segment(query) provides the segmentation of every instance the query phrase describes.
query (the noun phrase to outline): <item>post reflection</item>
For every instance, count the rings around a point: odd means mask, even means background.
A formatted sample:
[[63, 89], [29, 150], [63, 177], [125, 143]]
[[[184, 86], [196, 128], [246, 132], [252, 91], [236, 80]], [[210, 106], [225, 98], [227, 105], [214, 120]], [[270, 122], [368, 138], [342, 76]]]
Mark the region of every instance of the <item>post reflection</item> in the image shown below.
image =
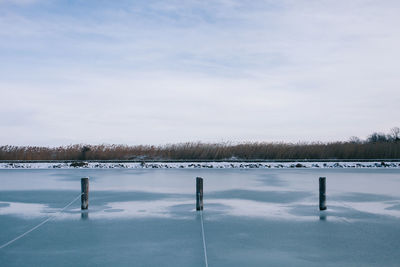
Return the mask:
[[83, 211], [85, 212], [81, 212], [81, 220], [87, 220], [89, 217], [89, 212], [87, 211]]

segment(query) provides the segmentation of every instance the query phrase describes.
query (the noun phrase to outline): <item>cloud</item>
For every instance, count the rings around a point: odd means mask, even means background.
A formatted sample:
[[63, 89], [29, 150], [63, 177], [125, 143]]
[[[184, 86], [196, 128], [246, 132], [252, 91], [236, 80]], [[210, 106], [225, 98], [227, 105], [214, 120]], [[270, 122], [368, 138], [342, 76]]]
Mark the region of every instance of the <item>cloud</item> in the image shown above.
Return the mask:
[[33, 4], [38, 2], [41, 0], [0, 0], [0, 5], [3, 4], [8, 4], [21, 5], [21, 6]]
[[[397, 14], [400, 5], [394, 1], [375, 2], [355, 1], [241, 1], [187, 1], [183, 3], [172, 1], [150, 1], [143, 3], [118, 2], [101, 6], [89, 1], [84, 5], [68, 5], [64, 2], [43, 4], [45, 8], [26, 10], [10, 8], [0, 14], [0, 38], [5, 41], [0, 44], [0, 61], [7, 63], [0, 66], [0, 91], [9, 101], [4, 104], [7, 110], [29, 108], [35, 115], [35, 121], [41, 125], [40, 140], [25, 133], [14, 139], [9, 129], [2, 126], [1, 137], [6, 143], [30, 143], [53, 144], [74, 142], [149, 143], [162, 143], [194, 140], [213, 141], [228, 140], [283, 141], [345, 139], [353, 135], [364, 136], [373, 131], [390, 129], [397, 123], [394, 114], [399, 112], [399, 79], [396, 71], [399, 57], [400, 33], [394, 31], [400, 24]], [[36, 130], [32, 125], [21, 120], [21, 126], [28, 133]], [[7, 115], [1, 110], [0, 118]]]

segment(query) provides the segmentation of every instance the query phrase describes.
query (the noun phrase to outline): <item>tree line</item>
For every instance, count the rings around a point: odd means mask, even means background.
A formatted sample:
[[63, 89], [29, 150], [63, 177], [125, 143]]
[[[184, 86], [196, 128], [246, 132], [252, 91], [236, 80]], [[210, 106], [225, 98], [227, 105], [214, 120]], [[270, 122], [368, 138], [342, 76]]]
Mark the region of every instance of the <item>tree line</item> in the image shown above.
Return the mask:
[[211, 143], [193, 142], [163, 145], [162, 146], [142, 145], [131, 146], [125, 145], [89, 145], [79, 144], [66, 146], [52, 147], [30, 146], [0, 146], [0, 160], [65, 160], [69, 161], [82, 160], [136, 160], [140, 161], [153, 160], [264, 160], [287, 160], [322, 159], [400, 159], [400, 128], [394, 127], [389, 134], [379, 133], [373, 133], [364, 140], [352, 136], [348, 141], [323, 143], [324, 142], [289, 143], [247, 142], [238, 144], [226, 143]]

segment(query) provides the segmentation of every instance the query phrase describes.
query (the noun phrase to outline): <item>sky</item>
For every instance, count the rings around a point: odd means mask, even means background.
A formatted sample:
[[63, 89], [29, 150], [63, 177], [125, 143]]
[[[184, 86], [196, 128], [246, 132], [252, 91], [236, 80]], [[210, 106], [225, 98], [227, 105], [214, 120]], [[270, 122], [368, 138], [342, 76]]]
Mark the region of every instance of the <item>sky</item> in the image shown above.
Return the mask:
[[144, 1], [60, 0], [0, 0], [0, 145], [29, 145], [54, 146], [80, 143], [95, 144], [164, 144], [193, 141], [210, 142], [300, 142], [347, 140], [352, 136], [364, 138], [373, 132], [388, 132], [392, 127], [400, 126], [400, 77], [399, 73], [400, 51], [400, 1], [340, 0], [300, 0], [286, 1], [230, 0]]

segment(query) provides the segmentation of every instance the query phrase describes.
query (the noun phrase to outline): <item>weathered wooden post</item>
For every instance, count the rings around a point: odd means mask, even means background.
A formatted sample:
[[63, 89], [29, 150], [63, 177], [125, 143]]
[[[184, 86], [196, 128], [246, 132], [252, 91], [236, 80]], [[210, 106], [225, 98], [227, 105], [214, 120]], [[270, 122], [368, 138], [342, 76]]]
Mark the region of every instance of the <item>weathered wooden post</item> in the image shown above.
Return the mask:
[[88, 209], [89, 199], [89, 178], [87, 177], [83, 178], [81, 178], [81, 194], [82, 192], [81, 199], [81, 209], [84, 210]]
[[326, 204], [326, 177], [320, 177], [319, 180], [319, 209], [321, 210], [325, 210], [327, 209]]
[[196, 180], [196, 210], [203, 210], [203, 178], [199, 177], [197, 177]]

